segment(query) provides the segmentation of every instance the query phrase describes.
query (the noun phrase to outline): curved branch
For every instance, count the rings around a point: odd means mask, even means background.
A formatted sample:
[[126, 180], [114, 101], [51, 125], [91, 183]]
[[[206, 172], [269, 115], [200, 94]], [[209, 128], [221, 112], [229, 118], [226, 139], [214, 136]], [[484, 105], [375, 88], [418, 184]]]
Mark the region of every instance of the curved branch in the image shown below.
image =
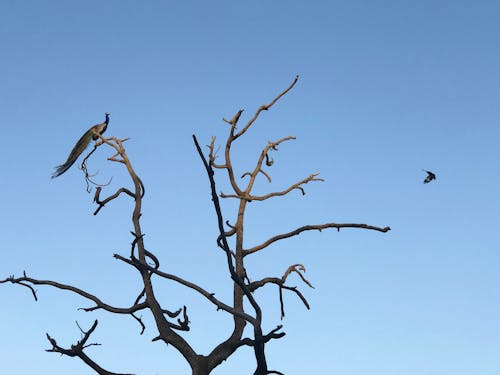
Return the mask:
[[[244, 192], [235, 192], [238, 194], [226, 194], [221, 192], [220, 195], [221, 198], [232, 198], [243, 199], [249, 201], [263, 201], [273, 197], [283, 196], [296, 189], [301, 191], [302, 195], [305, 195], [305, 190], [300, 186], [308, 183], [312, 181], [324, 181], [323, 179], [315, 177], [320, 173], [315, 173], [310, 175], [302, 180], [292, 185], [288, 188], [282, 191], [278, 192], [274, 192], [261, 196], [256, 196], [249, 194], [251, 188], [253, 183], [253, 179], [249, 184], [247, 188]], [[251, 178], [255, 179], [253, 173]], [[254, 173], [256, 174], [259, 172], [258, 170]]]
[[302, 195], [305, 195], [305, 190], [300, 186], [308, 183], [312, 181], [325, 181], [320, 178], [316, 178], [320, 173], [315, 173], [310, 175], [302, 180], [292, 185], [288, 188], [280, 192], [274, 192], [261, 196], [255, 196], [248, 194], [246, 197], [247, 200], [256, 201], [262, 201], [270, 198], [279, 196], [283, 196], [296, 189], [301, 191]]
[[88, 308], [79, 308], [85, 312], [101, 309], [114, 313], [121, 314], [130, 314], [148, 307], [148, 303], [139, 303], [127, 308], [118, 308], [105, 303], [95, 296], [83, 290], [73, 286], [64, 284], [49, 280], [40, 280], [29, 277], [28, 278], [25, 273], [23, 277], [15, 278], [12, 276], [1, 281], [0, 283], [9, 282], [29, 287], [33, 292], [33, 288], [26, 284], [26, 282], [35, 285], [46, 285], [54, 287], [58, 289], [70, 291], [94, 302], [96, 306]]
[[110, 185], [112, 178], [106, 183], [105, 184], [101, 184], [94, 181], [92, 179], [97, 173], [90, 175], [87, 168], [87, 161], [90, 157], [96, 150], [97, 148], [103, 144], [102, 140], [94, 143], [94, 147], [93, 148], [83, 159], [79, 168], [84, 172], [84, 176], [86, 183], [86, 190], [89, 194], [91, 190], [90, 185], [93, 185], [98, 187], [102, 187]]
[[[255, 320], [253, 317], [245, 313], [242, 313], [237, 311], [228, 305], [222, 302], [216, 298], [214, 293], [211, 293], [205, 290], [201, 287], [193, 283], [183, 279], [175, 275], [166, 273], [147, 265], [149, 271], [161, 277], [174, 281], [191, 289], [197, 292], [203, 296], [211, 302], [217, 307], [217, 310], [222, 310], [227, 312], [232, 315], [237, 316], [251, 323]], [[132, 261], [118, 254], [114, 254], [114, 257], [128, 264], [133, 265]]]
[[315, 287], [305, 278], [303, 274], [306, 270], [302, 264], [295, 264], [290, 266], [289, 266], [281, 278], [273, 277], [269, 277], [253, 282], [248, 285], [249, 289], [253, 292], [259, 288], [271, 283], [277, 285], [279, 288], [279, 298], [281, 309], [281, 319], [283, 319], [285, 315], [284, 308], [283, 293], [283, 289], [289, 290], [295, 293], [301, 300], [308, 310], [311, 308], [307, 300], [297, 287], [292, 287], [285, 285], [285, 283], [288, 277], [292, 272], [297, 273], [303, 282], [311, 288]]
[[[14, 275], [12, 275], [2, 280], [0, 280], [0, 284], [4, 283], [9, 282], [23, 286], [29, 289], [30, 289], [31, 292], [35, 301], [38, 301], [38, 298], [35, 290], [31, 285], [27, 284], [20, 280], [15, 278]], [[23, 273], [24, 277], [26, 277], [26, 273], [24, 270]]]
[[115, 199], [122, 193], [124, 193], [135, 199], [136, 197], [134, 193], [133, 193], [129, 190], [125, 188], [121, 188], [116, 191], [113, 195], [109, 196], [102, 201], [100, 199], [100, 193], [103, 187], [99, 186], [98, 186], [95, 193], [94, 198], [94, 202], [100, 206], [94, 211], [93, 215], [97, 215], [100, 210], [105, 206], [105, 204]]
[[[283, 327], [282, 325], [278, 325], [278, 326], [265, 335], [263, 335], [263, 339], [265, 343], [266, 343], [273, 339], [278, 339], [283, 337], [287, 334], [284, 332], [277, 332]], [[255, 344], [255, 340], [248, 338], [242, 338], [238, 344], [240, 346], [246, 345], [249, 346], [254, 346]]]
[[288, 136], [274, 142], [268, 142], [268, 145], [263, 149], [261, 153], [254, 169], [252, 173], [246, 172], [250, 175], [250, 179], [246, 189], [245, 188], [245, 192], [248, 196], [253, 186], [255, 181], [258, 174], [261, 173], [268, 179], [268, 182], [271, 182], [271, 178], [262, 168], [263, 163], [265, 159], [265, 161], [267, 166], [270, 166], [274, 163], [269, 158], [268, 154], [270, 150], [277, 150], [277, 146], [282, 143], [289, 140], [293, 140], [297, 139], [293, 136]]
[[314, 289], [314, 286], [307, 280], [303, 274], [304, 273], [306, 272], [306, 269], [304, 265], [300, 264], [294, 264], [290, 266], [289, 267], [282, 277], [282, 281], [286, 281], [288, 277], [292, 272], [298, 274], [301, 279], [305, 284]]
[[253, 247], [244, 251], [244, 255], [252, 254], [267, 247], [273, 243], [277, 241], [297, 235], [305, 231], [315, 230], [322, 231], [323, 229], [336, 228], [339, 232], [341, 228], [354, 228], [370, 230], [378, 231], [383, 233], [387, 232], [392, 228], [388, 227], [379, 227], [365, 224], [345, 223], [325, 223], [327, 224], [313, 225], [306, 225], [298, 228], [290, 232], [282, 234], [277, 235], [269, 239], [263, 243], [259, 245]]

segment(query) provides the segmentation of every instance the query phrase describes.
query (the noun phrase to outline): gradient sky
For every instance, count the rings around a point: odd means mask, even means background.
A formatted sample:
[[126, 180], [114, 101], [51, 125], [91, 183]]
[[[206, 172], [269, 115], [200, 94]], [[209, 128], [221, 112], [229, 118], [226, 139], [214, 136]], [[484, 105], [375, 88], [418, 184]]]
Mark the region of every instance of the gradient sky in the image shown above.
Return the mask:
[[[69, 1], [1, 0], [0, 5], [0, 102], [3, 139], [0, 155], [2, 163], [1, 278], [20, 273], [80, 286], [114, 305], [130, 306], [139, 290], [137, 274], [111, 257], [113, 253], [129, 254], [131, 201], [123, 198], [106, 207], [97, 217], [93, 217], [92, 195], [87, 194], [81, 172], [75, 167], [56, 180], [49, 179], [54, 167], [64, 161], [75, 141], [89, 126], [103, 121], [105, 111], [112, 113], [107, 135], [132, 138], [126, 145], [133, 164], [147, 187], [142, 220], [148, 248], [160, 257], [163, 269], [198, 283], [227, 301], [231, 293], [223, 253], [214, 246], [217, 229], [206, 176], [191, 140], [193, 132], [204, 145], [215, 135], [222, 141], [229, 129], [222, 119], [245, 107], [247, 116], [286, 87], [298, 73], [301, 79], [292, 92], [262, 117], [234, 150], [239, 172], [250, 168], [266, 141], [293, 134], [297, 140], [281, 146], [271, 170], [272, 185], [262, 179], [257, 187], [262, 192], [282, 189], [317, 170], [326, 181], [307, 185], [305, 197], [298, 193], [249, 207], [247, 239], [249, 245], [302, 225], [329, 222], [354, 222], [393, 227], [389, 233], [350, 230], [307, 233], [276, 245], [250, 260], [247, 268], [253, 279], [280, 275], [292, 263], [304, 263], [314, 290], [300, 284], [312, 307], [308, 312], [294, 295], [286, 295], [285, 338], [268, 344], [268, 367], [290, 374], [384, 375], [500, 374], [500, 247], [497, 234], [500, 221], [500, 1], [456, 0], [251, 1]], [[144, 374], [189, 374], [189, 369], [175, 349], [150, 341], [157, 333], [151, 324], [142, 337], [137, 324], [131, 317], [78, 311], [89, 303], [67, 292], [40, 287], [36, 303], [26, 289], [5, 284], [0, 287], [0, 358], [3, 374], [91, 374], [79, 360], [44, 352], [49, 346], [44, 333], [48, 332], [66, 347], [81, 337], [75, 321], [87, 329], [96, 317], [101, 321], [92, 339], [103, 345], [87, 349], [89, 355], [110, 371]], [[188, 304], [193, 330], [186, 335], [203, 354], [228, 335], [230, 319], [198, 296], [168, 282], [156, 280], [158, 294], [170, 310]], [[103, 181], [113, 175], [110, 193], [127, 181], [122, 169], [105, 161], [112, 153], [101, 149], [89, 163]], [[254, 368], [252, 353], [247, 348], [214, 371], [214, 375], [251, 374]], [[277, 290], [271, 287], [257, 295], [266, 307], [265, 329], [280, 325]], [[436, 172], [438, 180], [424, 186], [422, 167]], [[227, 219], [234, 218], [234, 202], [223, 202]], [[226, 188], [223, 175], [218, 175], [219, 190]]]

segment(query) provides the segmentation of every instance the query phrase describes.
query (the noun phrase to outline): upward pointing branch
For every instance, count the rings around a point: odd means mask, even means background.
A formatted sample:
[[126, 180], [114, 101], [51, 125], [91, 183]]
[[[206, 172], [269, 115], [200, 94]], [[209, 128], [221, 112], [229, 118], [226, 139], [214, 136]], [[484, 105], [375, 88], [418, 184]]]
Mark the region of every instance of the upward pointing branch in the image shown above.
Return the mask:
[[256, 310], [257, 315], [261, 315], [261, 310], [250, 291], [243, 281], [236, 272], [232, 260], [232, 253], [226, 238], [223, 218], [215, 186], [214, 176], [214, 172], [210, 165], [207, 161], [203, 153], [195, 135], [192, 135], [193, 139], [200, 157], [202, 160], [206, 169], [210, 182], [211, 187], [212, 199], [216, 212], [218, 220], [218, 224], [220, 235], [220, 242], [223, 246], [223, 250], [226, 252], [228, 267], [233, 281], [242, 289], [252, 306]]
[[233, 136], [233, 140], [237, 139], [245, 133], [255, 121], [258, 118], [262, 111], [266, 111], [270, 109], [278, 100], [289, 92], [295, 85], [298, 81], [299, 77], [297, 74], [296, 76], [292, 83], [283, 91], [268, 104], [261, 105], [258, 109], [254, 115], [245, 126], [245, 127]]

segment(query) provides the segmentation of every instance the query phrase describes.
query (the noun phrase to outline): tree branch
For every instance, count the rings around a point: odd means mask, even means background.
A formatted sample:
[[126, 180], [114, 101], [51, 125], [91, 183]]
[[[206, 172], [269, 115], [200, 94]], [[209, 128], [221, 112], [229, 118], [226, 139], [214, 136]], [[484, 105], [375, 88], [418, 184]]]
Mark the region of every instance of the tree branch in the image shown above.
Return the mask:
[[[175, 275], [163, 272], [148, 265], [148, 270], [153, 273], [161, 277], [174, 281], [191, 289], [197, 292], [203, 296], [211, 302], [217, 307], [217, 310], [222, 310], [246, 320], [246, 321], [253, 322], [254, 318], [247, 314], [238, 312], [234, 309], [228, 305], [222, 302], [216, 298], [214, 293], [211, 293], [205, 290], [201, 287], [193, 283], [183, 279]], [[128, 264], [133, 265], [132, 261], [118, 254], [114, 254], [114, 257]]]
[[281, 309], [281, 319], [285, 317], [283, 295], [282, 293], [283, 289], [289, 290], [295, 293], [301, 300], [308, 310], [311, 308], [307, 300], [297, 287], [292, 287], [285, 285], [288, 277], [292, 272], [298, 274], [302, 281], [311, 288], [315, 287], [307, 280], [303, 274], [306, 270], [302, 264], [295, 264], [290, 266], [289, 266], [281, 278], [273, 277], [269, 277], [253, 282], [248, 285], [249, 289], [253, 292], [259, 288], [271, 283], [277, 285], [279, 288], [279, 298]]
[[[281, 328], [282, 330], [282, 325], [279, 325], [267, 334], [263, 335], [263, 339], [265, 343], [266, 343], [273, 339], [278, 339], [283, 337], [287, 334], [284, 332], [278, 332]], [[249, 346], [254, 346], [255, 344], [255, 340], [248, 338], [244, 338], [240, 340], [239, 345], [242, 346], [244, 345]]]
[[110, 196], [109, 196], [102, 201], [100, 199], [100, 193], [103, 187], [99, 186], [98, 186], [95, 193], [94, 198], [94, 202], [100, 206], [95, 210], [96, 211], [92, 214], [96, 215], [105, 205], [107, 203], [112, 200], [116, 199], [121, 193], [124, 193], [135, 199], [135, 194], [133, 193], [129, 190], [125, 188], [122, 188], [118, 189], [116, 193]]
[[305, 225], [287, 233], [277, 235], [269, 239], [263, 243], [259, 245], [253, 247], [244, 251], [244, 255], [248, 255], [254, 253], [267, 247], [273, 243], [280, 240], [292, 237], [301, 233], [305, 231], [316, 230], [321, 231], [324, 229], [332, 228], [336, 228], [339, 232], [341, 228], [354, 228], [370, 230], [378, 231], [383, 233], [387, 232], [392, 228], [388, 227], [378, 227], [365, 224], [345, 223], [325, 223], [327, 224], [311, 225]]
[[[255, 340], [254, 351], [257, 364], [256, 375], [267, 373], [267, 367], [264, 349], [265, 344], [262, 334], [262, 310], [254, 298], [244, 281], [244, 276], [240, 276], [236, 271], [232, 261], [233, 254], [230, 248], [225, 235], [224, 222], [220, 205], [219, 199], [217, 195], [213, 169], [206, 159], [197, 140], [195, 135], [193, 135], [194, 142], [200, 157], [204, 165], [209, 179], [212, 198], [217, 217], [219, 232], [217, 243], [225, 252], [229, 271], [232, 279], [247, 299], [254, 310], [256, 315], [254, 322], [252, 322]], [[214, 364], [226, 358], [237, 348], [233, 342], [242, 332], [244, 325], [239, 328], [235, 319], [235, 328], [231, 337], [224, 343], [218, 346], [210, 355], [209, 363]], [[228, 162], [229, 155], [230, 139], [226, 145], [226, 163], [228, 167], [229, 176], [234, 180], [234, 174], [230, 162]], [[235, 261], [237, 266], [239, 265], [241, 270], [243, 257], [236, 251]], [[220, 356], [224, 351], [228, 355], [225, 357]], [[233, 125], [230, 137], [232, 136], [234, 129]], [[234, 290], [235, 294], [240, 292]], [[240, 208], [240, 212], [245, 209]]]
[[83, 334], [83, 338], [76, 343], [77, 344], [72, 345], [70, 349], [65, 349], [59, 346], [54, 338], [51, 337], [48, 333], [46, 334], [47, 338], [51, 344], [53, 348], [45, 350], [48, 352], [53, 352], [72, 357], [78, 357], [86, 364], [99, 374], [102, 375], [134, 375], [132, 374], [124, 374], [111, 372], [105, 369], [100, 366], [86, 355], [83, 350], [90, 346], [101, 345], [94, 343], [90, 344], [86, 344], [90, 336], [97, 327], [98, 322], [96, 319], [92, 326], [88, 331], [84, 331], [79, 327]]
[[312, 181], [325, 181], [320, 178], [315, 178], [320, 173], [315, 173], [310, 175], [302, 180], [292, 185], [288, 188], [282, 191], [278, 192], [274, 192], [261, 196], [255, 196], [250, 194], [245, 191], [240, 195], [236, 194], [226, 194], [222, 193], [220, 194], [221, 198], [233, 198], [244, 199], [248, 201], [263, 201], [273, 197], [283, 196], [296, 189], [301, 191], [302, 195], [305, 195], [305, 190], [300, 186]]
[[282, 143], [289, 140], [295, 140], [296, 138], [292, 136], [288, 136], [274, 142], [269, 142], [267, 146], [263, 149], [257, 162], [253, 172], [249, 173], [250, 172], [245, 173], [242, 177], [248, 174], [250, 175], [250, 179], [247, 186], [245, 190], [245, 195], [249, 195], [251, 191], [254, 184], [256, 178], [259, 173], [263, 173], [270, 183], [272, 178], [262, 169], [262, 165], [265, 159], [266, 161], [266, 165], [270, 167], [273, 163], [269, 160], [268, 154], [270, 150], [277, 150], [277, 146]]
[[95, 175], [90, 175], [87, 168], [87, 161], [90, 157], [96, 150], [97, 148], [103, 144], [103, 143], [104, 142], [100, 141], [99, 142], [95, 142], [94, 145], [93, 149], [85, 156], [81, 163], [80, 168], [84, 173], [85, 177], [86, 185], [86, 190], [89, 194], [91, 190], [91, 185], [97, 186], [98, 187], [102, 187], [110, 185], [112, 178], [106, 183], [105, 184], [101, 184], [94, 181], [93, 181], [92, 177], [94, 177], [97, 173], [93, 174]]
[[234, 135], [233, 141], [234, 140], [246, 133], [246, 132], [259, 116], [260, 115], [262, 111], [266, 111], [270, 109], [276, 102], [290, 91], [295, 85], [298, 81], [299, 77], [298, 74], [293, 81], [288, 87], [272, 100], [269, 104], [265, 105], [261, 105], [254, 115], [245, 126], [241, 131]]
[[41, 280], [27, 277], [25, 273], [23, 277], [16, 278], [12, 276], [0, 281], [0, 283], [10, 282], [14, 284], [22, 285], [30, 288], [35, 299], [37, 299], [33, 288], [25, 283], [30, 283], [34, 285], [46, 285], [54, 287], [58, 289], [70, 291], [94, 302], [96, 306], [89, 308], [79, 308], [84, 311], [93, 311], [98, 309], [102, 309], [112, 313], [123, 314], [130, 314], [148, 307], [147, 303], [134, 304], [133, 306], [126, 308], [118, 308], [105, 303], [92, 294], [73, 286], [64, 284], [49, 280]]

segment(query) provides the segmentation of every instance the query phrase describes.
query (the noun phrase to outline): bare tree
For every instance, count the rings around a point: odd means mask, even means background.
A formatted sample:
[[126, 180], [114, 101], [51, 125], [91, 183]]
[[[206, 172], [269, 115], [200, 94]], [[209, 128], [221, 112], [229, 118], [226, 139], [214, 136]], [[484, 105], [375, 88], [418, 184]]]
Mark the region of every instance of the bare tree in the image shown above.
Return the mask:
[[[107, 160], [122, 164], [131, 178], [132, 188], [121, 187], [115, 193], [101, 198], [103, 186], [96, 186], [94, 198], [96, 215], [109, 203], [124, 194], [133, 200], [132, 229], [133, 240], [128, 256], [114, 254], [115, 258], [133, 267], [142, 280], [142, 289], [131, 306], [122, 307], [112, 306], [94, 295], [75, 286], [62, 284], [55, 281], [31, 278], [25, 273], [19, 277], [9, 276], [0, 283], [10, 282], [28, 288], [37, 301], [37, 296], [34, 286], [45, 285], [72, 292], [93, 303], [91, 307], [82, 308], [86, 313], [101, 309], [114, 314], [123, 314], [132, 316], [144, 332], [146, 325], [137, 313], [147, 309], [154, 319], [156, 336], [151, 340], [161, 341], [174, 347], [190, 365], [193, 375], [207, 375], [240, 348], [246, 346], [253, 348], [256, 365], [253, 375], [281, 374], [281, 372], [268, 369], [265, 347], [268, 342], [283, 337], [282, 324], [267, 332], [263, 332], [263, 310], [255, 296], [257, 290], [271, 284], [279, 287], [279, 301], [282, 319], [284, 315], [283, 291], [293, 292], [309, 309], [309, 303], [298, 287], [288, 285], [288, 277], [295, 273], [307, 286], [313, 287], [304, 275], [305, 267], [301, 264], [290, 265], [281, 276], [271, 276], [252, 282], [245, 264], [247, 257], [257, 254], [276, 242], [313, 230], [353, 228], [386, 232], [391, 228], [352, 223], [326, 223], [302, 226], [288, 232], [277, 234], [251, 247], [245, 247], [244, 234], [246, 208], [248, 203], [254, 201], [265, 201], [272, 198], [283, 196], [295, 190], [305, 194], [304, 185], [311, 182], [322, 181], [315, 172], [282, 190], [260, 195], [253, 194], [253, 188], [258, 177], [262, 176], [271, 181], [268, 169], [273, 163], [270, 153], [277, 150], [279, 145], [296, 138], [289, 136], [270, 142], [264, 146], [258, 157], [254, 168], [237, 179], [231, 156], [232, 148], [236, 141], [248, 131], [263, 112], [270, 109], [293, 88], [297, 81], [297, 76], [290, 85], [270, 102], [259, 107], [249, 121], [240, 128], [238, 126], [243, 110], [238, 111], [230, 120], [223, 119], [229, 126], [228, 136], [223, 147], [222, 162], [217, 162], [216, 138], [212, 137], [208, 147], [208, 155], [204, 154], [195, 136], [193, 140], [208, 177], [211, 197], [217, 220], [218, 231], [217, 246], [224, 251], [233, 291], [233, 300], [229, 302], [218, 299], [215, 295], [194, 282], [186, 280], [166, 271], [160, 267], [160, 261], [156, 255], [146, 249], [141, 222], [141, 212], [145, 191], [143, 183], [135, 171], [124, 147], [125, 139], [110, 137], [106, 138], [96, 133], [99, 139], [81, 164], [88, 186], [94, 184], [86, 168], [86, 160], [98, 147], [108, 146], [116, 153]], [[165, 302], [158, 301], [151, 281], [153, 277], [169, 280], [183, 287], [191, 289], [212, 303], [217, 309], [226, 312], [233, 322], [232, 333], [205, 355], [197, 353], [182, 334], [191, 328], [186, 305], [176, 311], [170, 311], [164, 308]], [[87, 342], [99, 323], [97, 319], [88, 331], [81, 329], [83, 336], [77, 343], [66, 349], [58, 345], [57, 341], [47, 334], [50, 345], [48, 351], [79, 358], [98, 374], [119, 374], [104, 369], [84, 352], [87, 347], [99, 344]], [[238, 207], [232, 223], [222, 211], [219, 198], [236, 200]], [[216, 193], [215, 170], [224, 171], [232, 191], [228, 193]], [[253, 334], [245, 338], [244, 331], [248, 324]]]

